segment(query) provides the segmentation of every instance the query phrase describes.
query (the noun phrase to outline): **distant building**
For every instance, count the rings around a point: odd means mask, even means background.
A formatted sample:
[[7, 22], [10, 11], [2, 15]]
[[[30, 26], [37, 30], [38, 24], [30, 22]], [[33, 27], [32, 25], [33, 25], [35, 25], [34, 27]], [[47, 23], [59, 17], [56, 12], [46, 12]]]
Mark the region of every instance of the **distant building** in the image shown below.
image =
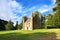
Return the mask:
[[29, 30], [38, 29], [42, 28], [42, 15], [38, 14], [39, 15], [35, 15], [33, 12], [30, 17], [30, 18], [23, 17], [23, 25], [22, 29], [25, 30]]

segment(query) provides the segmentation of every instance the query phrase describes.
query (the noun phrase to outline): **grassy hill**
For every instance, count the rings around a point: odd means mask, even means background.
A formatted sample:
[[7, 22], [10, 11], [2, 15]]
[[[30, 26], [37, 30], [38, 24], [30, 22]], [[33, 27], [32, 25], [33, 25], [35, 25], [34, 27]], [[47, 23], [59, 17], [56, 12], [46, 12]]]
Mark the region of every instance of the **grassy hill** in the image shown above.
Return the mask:
[[27, 31], [25, 30], [26, 31], [22, 30], [17, 30], [5, 31], [0, 31], [0, 40], [60, 40], [60, 29], [38, 29], [36, 30]]

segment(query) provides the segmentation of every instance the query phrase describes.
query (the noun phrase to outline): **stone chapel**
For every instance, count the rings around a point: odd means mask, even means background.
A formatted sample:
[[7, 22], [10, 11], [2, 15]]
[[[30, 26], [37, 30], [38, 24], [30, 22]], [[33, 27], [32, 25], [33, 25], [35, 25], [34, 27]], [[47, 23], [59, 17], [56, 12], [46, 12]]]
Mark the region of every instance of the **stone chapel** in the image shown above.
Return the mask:
[[33, 13], [32, 13], [30, 17], [30, 18], [25, 17], [27, 16], [23, 17], [23, 20], [22, 18], [23, 21], [22, 20], [23, 23], [22, 29], [25, 30], [31, 30], [38, 29], [42, 28], [42, 15], [37, 11]]

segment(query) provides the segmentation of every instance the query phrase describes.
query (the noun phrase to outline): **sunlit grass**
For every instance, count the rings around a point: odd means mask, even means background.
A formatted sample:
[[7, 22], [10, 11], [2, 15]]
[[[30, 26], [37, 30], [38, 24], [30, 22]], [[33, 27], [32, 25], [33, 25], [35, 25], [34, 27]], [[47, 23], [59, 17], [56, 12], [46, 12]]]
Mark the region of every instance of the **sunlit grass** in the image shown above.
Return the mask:
[[58, 40], [59, 39], [60, 40], [59, 37], [60, 39], [60, 29], [37, 29], [35, 30], [17, 30], [5, 31], [0, 31], [0, 40]]

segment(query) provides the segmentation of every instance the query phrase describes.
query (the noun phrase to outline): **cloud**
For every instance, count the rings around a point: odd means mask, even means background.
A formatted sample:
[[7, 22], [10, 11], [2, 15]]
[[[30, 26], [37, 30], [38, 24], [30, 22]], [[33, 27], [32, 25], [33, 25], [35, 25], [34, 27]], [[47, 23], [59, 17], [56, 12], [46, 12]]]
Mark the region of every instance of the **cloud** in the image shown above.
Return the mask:
[[[55, 4], [56, 0], [51, 0], [52, 2], [52, 5], [43, 5], [45, 4], [41, 5], [36, 5], [32, 6], [29, 8], [22, 7], [24, 6], [19, 2], [19, 3], [15, 1], [17, 0], [0, 0], [0, 19], [3, 19], [8, 21], [11, 20], [15, 23], [17, 21], [19, 21], [19, 24], [22, 20], [22, 16], [26, 15], [30, 15], [31, 13], [32, 12], [37, 10], [42, 13], [44, 13], [48, 11], [51, 11], [53, 6], [55, 6], [53, 4]], [[39, 7], [38, 8], [38, 6], [39, 6]]]
[[41, 6], [38, 10], [40, 13], [44, 13], [48, 11], [51, 11], [53, 9], [51, 7], [47, 5], [45, 5]]
[[27, 10], [24, 11], [24, 13], [28, 12], [29, 11], [33, 11], [36, 7], [37, 6], [33, 6], [31, 7]]
[[50, 0], [52, 1], [51, 5], [43, 5], [37, 10], [40, 11], [42, 13], [44, 13], [48, 11], [52, 11], [52, 7], [53, 9], [56, 5], [55, 2], [56, 4], [56, 0]]
[[56, 2], [56, 0], [52, 0], [52, 4], [55, 4]]
[[[17, 2], [15, 1], [17, 0], [0, 0], [0, 19], [3, 19], [8, 21], [11, 20], [15, 23], [17, 21], [19, 21], [19, 24], [22, 20], [22, 16], [27, 15], [28, 15], [27, 12], [30, 11], [31, 11], [35, 9], [35, 6], [34, 6], [30, 8], [28, 8], [24, 10], [24, 7], [22, 6], [23, 5]], [[27, 9], [28, 9], [28, 10], [27, 11]], [[20, 17], [20, 15], [21, 15], [21, 16]]]
[[18, 14], [13, 12], [16, 11], [21, 12], [23, 7], [22, 6], [22, 5], [17, 2], [15, 1], [17, 0], [0, 0], [0, 19], [3, 19], [8, 21], [11, 20], [15, 23], [15, 22], [20, 20], [21, 16], [17, 16], [17, 15]]

